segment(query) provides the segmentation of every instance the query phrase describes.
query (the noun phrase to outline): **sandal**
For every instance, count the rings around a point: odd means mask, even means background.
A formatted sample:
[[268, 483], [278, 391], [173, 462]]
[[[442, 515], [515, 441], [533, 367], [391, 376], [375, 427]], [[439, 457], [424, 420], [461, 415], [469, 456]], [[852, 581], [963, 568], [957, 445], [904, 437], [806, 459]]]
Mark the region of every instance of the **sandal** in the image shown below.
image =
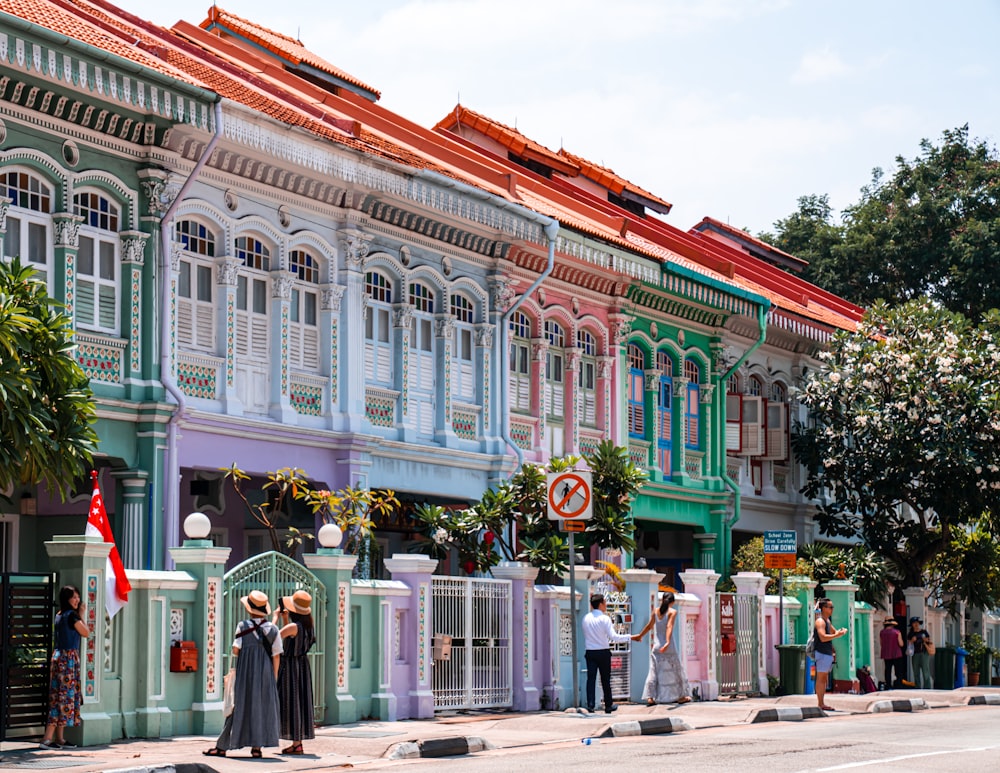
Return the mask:
[[257, 747], [253, 747], [251, 750], [251, 757], [256, 759], [262, 758], [262, 753], [261, 748]]
[[678, 704], [684, 704], [691, 701], [691, 697], [689, 696], [680, 697], [677, 701]]
[[217, 757], [226, 757], [226, 751], [218, 748], [219, 747], [213, 747], [213, 748], [202, 752], [204, 756]]
[[646, 702], [646, 706], [651, 707], [656, 705], [656, 701], [652, 699], [648, 699]]
[[296, 743], [282, 750], [281, 754], [288, 755], [303, 755], [304, 753], [303, 747], [301, 743]]

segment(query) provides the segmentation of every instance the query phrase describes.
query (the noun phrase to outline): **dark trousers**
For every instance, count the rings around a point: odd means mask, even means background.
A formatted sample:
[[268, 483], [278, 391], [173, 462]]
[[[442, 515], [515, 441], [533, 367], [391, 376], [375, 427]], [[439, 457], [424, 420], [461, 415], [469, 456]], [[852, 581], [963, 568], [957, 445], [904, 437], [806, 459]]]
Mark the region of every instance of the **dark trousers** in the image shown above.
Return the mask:
[[610, 710], [613, 704], [611, 689], [611, 649], [602, 650], [586, 650], [585, 657], [587, 668], [586, 696], [587, 708], [593, 712], [596, 704], [595, 694], [596, 690], [596, 680], [599, 672], [600, 675], [606, 710]]
[[892, 659], [885, 659], [885, 683], [887, 688], [900, 687], [902, 681], [906, 676], [906, 659], [904, 655], [903, 657]]

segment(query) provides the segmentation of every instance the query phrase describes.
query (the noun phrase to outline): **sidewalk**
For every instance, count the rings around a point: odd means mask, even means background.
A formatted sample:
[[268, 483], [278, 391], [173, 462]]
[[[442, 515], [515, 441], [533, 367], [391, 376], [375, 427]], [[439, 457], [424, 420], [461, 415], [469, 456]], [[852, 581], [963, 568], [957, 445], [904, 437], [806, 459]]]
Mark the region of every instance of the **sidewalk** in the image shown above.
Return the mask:
[[[0, 752], [0, 770], [68, 768], [74, 773], [121, 771], [166, 773], [171, 768], [180, 773], [247, 771], [247, 764], [264, 764], [269, 771], [302, 771], [363, 764], [406, 749], [400, 744], [438, 740], [438, 747], [449, 748], [447, 740], [482, 739], [487, 748], [512, 748], [601, 736], [620, 723], [653, 720], [650, 725], [662, 725], [665, 717], [676, 719], [693, 729], [738, 725], [776, 718], [794, 718], [797, 708], [816, 708], [815, 695], [797, 695], [778, 698], [748, 698], [648, 707], [636, 704], [622, 704], [614, 714], [562, 712], [515, 713], [490, 711], [441, 714], [432, 719], [391, 722], [372, 721], [318, 728], [316, 739], [305, 742], [305, 756], [281, 756], [276, 749], [265, 749], [263, 761], [250, 761], [250, 749], [235, 750], [226, 758], [206, 758], [201, 752], [213, 746], [214, 737], [189, 736], [158, 740], [139, 739], [116, 742], [111, 745], [59, 751], [38, 750], [36, 742], [7, 741]], [[949, 691], [900, 690], [857, 695], [827, 694], [827, 702], [837, 710], [827, 716], [867, 713], [876, 710], [911, 710], [902, 706], [892, 709], [891, 704], [925, 703], [927, 708], [965, 706], [973, 699], [991, 695], [1000, 700], [1000, 688], [978, 687]]]

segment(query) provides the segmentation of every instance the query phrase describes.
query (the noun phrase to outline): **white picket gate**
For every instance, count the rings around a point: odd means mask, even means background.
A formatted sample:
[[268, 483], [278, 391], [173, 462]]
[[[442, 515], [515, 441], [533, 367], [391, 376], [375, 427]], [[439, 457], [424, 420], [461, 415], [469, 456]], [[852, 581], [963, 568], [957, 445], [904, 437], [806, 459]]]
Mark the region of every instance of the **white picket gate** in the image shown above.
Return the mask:
[[511, 581], [479, 578], [434, 577], [432, 593], [433, 634], [451, 636], [450, 658], [434, 660], [432, 682], [435, 710], [474, 709], [508, 707], [512, 706], [512, 602]]

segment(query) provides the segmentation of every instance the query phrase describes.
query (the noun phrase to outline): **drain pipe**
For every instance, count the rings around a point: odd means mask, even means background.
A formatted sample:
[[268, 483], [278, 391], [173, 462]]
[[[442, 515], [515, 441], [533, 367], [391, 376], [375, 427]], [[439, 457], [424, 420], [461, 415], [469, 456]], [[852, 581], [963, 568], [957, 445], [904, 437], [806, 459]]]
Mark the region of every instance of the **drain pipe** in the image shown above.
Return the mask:
[[[507, 348], [509, 322], [515, 312], [531, 294], [551, 273], [554, 267], [554, 258], [556, 239], [560, 226], [558, 221], [549, 218], [543, 227], [548, 243], [548, 255], [546, 267], [530, 286], [511, 306], [500, 318], [498, 334], [499, 342], [498, 348], [499, 366], [496, 370], [500, 375], [500, 388], [501, 404], [500, 409], [501, 437], [510, 448], [514, 450], [518, 460], [516, 471], [522, 467], [524, 462], [524, 454], [521, 448], [515, 443], [510, 435], [508, 373], [510, 364]], [[541, 410], [545, 410], [543, 404]]]
[[[757, 339], [719, 379], [718, 387], [721, 394], [719, 415], [720, 419], [717, 423], [717, 434], [724, 450], [726, 426], [726, 399], [725, 386], [732, 375], [747, 359], [754, 352], [763, 344], [766, 336], [766, 314], [768, 310], [764, 305], [759, 305], [758, 310], [758, 316], [759, 334]], [[732, 528], [739, 519], [741, 512], [741, 494], [738, 486], [728, 475], [724, 456], [723, 463], [720, 470], [722, 481], [731, 491], [733, 495], [733, 511], [732, 516], [726, 516], [724, 521], [722, 555], [725, 557], [730, 556], [732, 540], [731, 533]], [[728, 574], [728, 565], [724, 571]]]
[[170, 279], [171, 273], [170, 249], [172, 240], [169, 225], [177, 208], [212, 154], [222, 134], [222, 104], [221, 99], [215, 103], [215, 132], [194, 168], [161, 218], [160, 247], [160, 314], [161, 334], [160, 357], [160, 380], [166, 390], [176, 401], [177, 407], [167, 421], [167, 451], [165, 463], [163, 510], [164, 535], [163, 556], [164, 568], [171, 568], [172, 562], [168, 549], [178, 543], [179, 517], [179, 468], [177, 444], [178, 424], [186, 412], [187, 404], [183, 393], [176, 382], [171, 367], [172, 340], [171, 335], [173, 320], [170, 313], [171, 287]]

